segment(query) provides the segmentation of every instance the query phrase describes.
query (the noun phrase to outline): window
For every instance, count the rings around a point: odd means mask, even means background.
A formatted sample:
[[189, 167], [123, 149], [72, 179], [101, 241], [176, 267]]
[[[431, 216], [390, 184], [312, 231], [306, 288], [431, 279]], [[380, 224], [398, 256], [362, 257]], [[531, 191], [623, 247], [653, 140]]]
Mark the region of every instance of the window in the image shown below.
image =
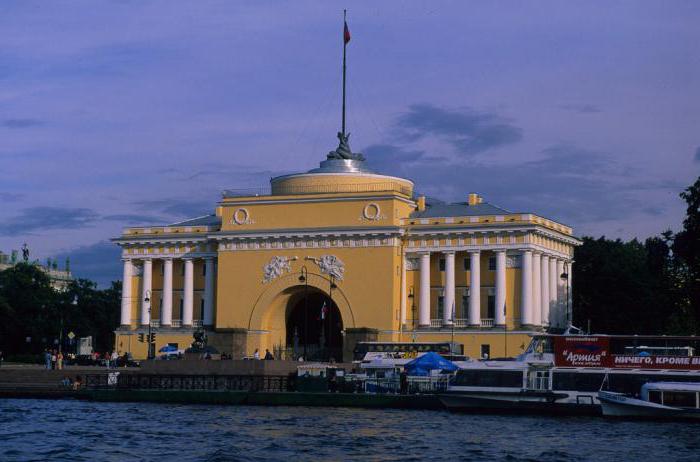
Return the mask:
[[470, 294], [466, 293], [462, 295], [462, 312], [460, 317], [464, 319], [468, 318], [467, 312], [468, 314], [469, 300], [469, 295]]
[[486, 317], [490, 319], [494, 319], [495, 317], [495, 295], [488, 295], [487, 302], [487, 315]]
[[488, 344], [482, 344], [481, 347], [481, 358], [486, 359], [488, 359], [490, 356], [490, 345]]
[[203, 297], [200, 301], [200, 319], [204, 319], [204, 299]]
[[437, 317], [438, 319], [442, 319], [443, 318], [444, 308], [444, 296], [439, 296], [438, 299], [437, 313]]
[[469, 271], [470, 269], [470, 257], [465, 257], [463, 261], [464, 261], [464, 269], [465, 271]]
[[473, 370], [464, 369], [458, 371], [455, 380], [455, 385], [460, 386], [489, 387], [523, 388], [523, 371], [509, 371], [505, 370], [495, 371]]
[[203, 263], [202, 266], [202, 276], [206, 276], [206, 265], [207, 267], [206, 263]]
[[494, 256], [492, 256], [488, 258], [488, 267], [489, 271], [495, 271], [496, 269], [496, 257]]
[[663, 394], [663, 404], [667, 406], [689, 408], [696, 408], [696, 392], [664, 391]]
[[596, 392], [600, 389], [606, 374], [600, 373], [564, 372], [554, 372], [552, 380], [552, 386], [553, 390], [581, 391], [582, 392]]
[[661, 397], [661, 392], [657, 390], [651, 390], [650, 392], [649, 390], [648, 398], [649, 402], [655, 403], [658, 404], [662, 404]]
[[439, 271], [443, 272], [445, 271], [446, 263], [444, 258], [440, 258], [439, 261]]

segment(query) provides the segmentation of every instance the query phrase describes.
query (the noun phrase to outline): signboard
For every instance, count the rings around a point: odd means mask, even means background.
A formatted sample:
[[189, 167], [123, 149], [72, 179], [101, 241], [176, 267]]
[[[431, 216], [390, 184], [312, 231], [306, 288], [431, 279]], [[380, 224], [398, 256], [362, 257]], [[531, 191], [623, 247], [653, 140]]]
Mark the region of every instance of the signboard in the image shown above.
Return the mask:
[[671, 356], [649, 355], [642, 356], [624, 355], [612, 355], [609, 367], [620, 368], [633, 368], [656, 369], [681, 369], [685, 370], [700, 369], [700, 356]]
[[555, 337], [555, 365], [565, 367], [606, 367], [607, 362], [609, 355], [609, 342], [607, 337]]
[[610, 354], [609, 337], [586, 337], [562, 336], [554, 338], [555, 366], [564, 367], [598, 367], [632, 369], [664, 369], [687, 370], [700, 370], [700, 356], [681, 356], [640, 354], [636, 355], [622, 354]]
[[70, 340], [73, 340], [75, 337], [75, 335], [72, 331], [68, 333], [67, 336]]

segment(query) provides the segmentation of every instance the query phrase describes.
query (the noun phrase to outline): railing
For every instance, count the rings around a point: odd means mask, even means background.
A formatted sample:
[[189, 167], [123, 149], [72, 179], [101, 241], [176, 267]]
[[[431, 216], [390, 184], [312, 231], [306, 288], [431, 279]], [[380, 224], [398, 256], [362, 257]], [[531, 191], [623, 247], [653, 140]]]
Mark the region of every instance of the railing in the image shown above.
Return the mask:
[[146, 390], [214, 390], [237, 391], [272, 392], [290, 391], [288, 376], [263, 376], [235, 375], [226, 376], [220, 375], [180, 375], [124, 374], [116, 372], [110, 374], [86, 375], [85, 388], [90, 389]]
[[176, 328], [182, 327], [182, 322], [181, 320], [177, 320], [173, 319], [171, 322], [171, 327]]
[[203, 325], [203, 321], [201, 320], [193, 320], [192, 325], [194, 327], [202, 327]]
[[150, 324], [151, 327], [154, 328], [159, 328], [160, 326], [160, 320], [156, 319], [151, 319]]
[[461, 328], [468, 327], [469, 323], [467, 318], [455, 318], [454, 321], [454, 327]]
[[442, 319], [431, 319], [430, 322], [430, 327], [433, 328], [438, 328], [442, 327]]
[[[407, 388], [406, 392], [410, 394], [427, 393], [446, 392], [451, 375], [440, 375], [438, 376], [421, 377], [413, 376], [407, 377]], [[363, 380], [364, 390], [367, 393], [401, 393], [401, 386], [399, 378], [376, 378], [370, 377]]]
[[494, 327], [495, 323], [493, 318], [482, 318], [481, 321], [481, 327]]

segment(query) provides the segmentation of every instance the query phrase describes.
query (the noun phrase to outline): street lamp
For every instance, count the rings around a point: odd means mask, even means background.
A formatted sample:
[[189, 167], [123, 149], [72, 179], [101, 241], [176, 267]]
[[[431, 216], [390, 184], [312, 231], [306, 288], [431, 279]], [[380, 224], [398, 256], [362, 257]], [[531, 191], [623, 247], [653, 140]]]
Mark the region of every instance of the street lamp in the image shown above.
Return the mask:
[[568, 265], [564, 267], [564, 272], [560, 276], [561, 280], [566, 281], [566, 314], [567, 328], [572, 325], [570, 313], [569, 280]]
[[[60, 317], [60, 322], [59, 343], [58, 348], [59, 352], [62, 352], [63, 335], [64, 325], [64, 313], [62, 309]], [[74, 299], [69, 303], [74, 306], [77, 306], [78, 302], [78, 296], [74, 294]]]
[[333, 311], [332, 308], [333, 304], [332, 295], [333, 289], [337, 289], [337, 285], [335, 283], [335, 276], [330, 273], [329, 282], [330, 280], [329, 291], [329, 299], [330, 301], [328, 309], [329, 317], [328, 323], [329, 325], [328, 339], [329, 351], [332, 345], [332, 341], [333, 322], [332, 315]]
[[408, 297], [411, 301], [412, 321], [413, 330], [412, 337], [413, 342], [415, 342], [416, 319], [415, 316], [415, 299], [413, 287], [411, 287], [409, 291]]
[[305, 284], [304, 297], [304, 360], [308, 360], [307, 355], [308, 331], [308, 271], [305, 265], [301, 269], [301, 273], [299, 277], [299, 282]]
[[144, 299], [144, 303], [146, 304], [148, 311], [148, 332], [147, 343], [148, 347], [147, 358], [149, 360], [153, 358], [152, 346], [151, 323], [151, 291], [146, 289], [146, 295]]

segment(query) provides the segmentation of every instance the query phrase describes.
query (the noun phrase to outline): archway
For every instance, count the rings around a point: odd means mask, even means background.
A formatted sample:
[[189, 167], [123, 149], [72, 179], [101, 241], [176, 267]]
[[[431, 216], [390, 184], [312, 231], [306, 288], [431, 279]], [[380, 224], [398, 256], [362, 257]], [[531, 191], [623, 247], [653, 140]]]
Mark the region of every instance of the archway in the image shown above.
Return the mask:
[[287, 302], [285, 319], [287, 347], [292, 349], [295, 357], [303, 356], [307, 360], [338, 360], [342, 359], [343, 337], [343, 320], [339, 309], [334, 300], [327, 294], [315, 288], [306, 288], [302, 286], [297, 288]]

